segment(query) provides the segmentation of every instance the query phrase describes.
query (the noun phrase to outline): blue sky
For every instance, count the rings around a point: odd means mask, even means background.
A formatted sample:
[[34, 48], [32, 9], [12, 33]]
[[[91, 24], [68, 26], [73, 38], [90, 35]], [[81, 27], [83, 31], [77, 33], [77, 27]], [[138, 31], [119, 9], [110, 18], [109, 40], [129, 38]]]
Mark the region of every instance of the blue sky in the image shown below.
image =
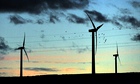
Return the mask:
[[96, 27], [101, 24], [105, 24], [98, 30], [98, 48], [96, 56], [96, 73], [114, 73], [114, 59], [113, 54], [117, 53], [116, 52], [116, 42], [118, 43], [119, 49], [119, 53], [121, 61], [121, 66], [118, 61], [118, 73], [127, 72], [139, 72], [140, 70], [139, 63], [140, 65], [140, 60], [139, 56], [140, 52], [140, 19], [139, 15], [140, 11], [140, 4], [139, 0], [113, 0], [109, 1], [103, 0], [53, 0], [44, 0], [40, 1], [36, 0], [19, 0], [21, 1], [15, 0], [1, 0], [0, 3], [0, 38], [0, 76], [19, 76], [19, 63], [20, 51], [15, 51], [14, 49], [22, 45], [24, 34], [26, 34], [26, 44], [25, 46], [29, 56], [30, 62], [28, 62], [26, 57], [24, 54], [24, 75], [28, 75], [55, 74], [68, 74], [91, 73], [91, 55], [92, 41], [91, 34], [87, 31], [92, 28], [92, 24], [86, 14], [85, 11], [90, 15]]

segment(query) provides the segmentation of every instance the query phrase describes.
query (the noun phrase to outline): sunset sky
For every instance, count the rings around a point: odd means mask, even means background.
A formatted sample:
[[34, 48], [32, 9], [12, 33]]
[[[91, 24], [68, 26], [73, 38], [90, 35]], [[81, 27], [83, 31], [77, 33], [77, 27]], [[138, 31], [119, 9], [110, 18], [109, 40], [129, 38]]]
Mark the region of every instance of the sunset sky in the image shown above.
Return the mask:
[[91, 17], [96, 27], [102, 24], [104, 25], [98, 30], [97, 42], [98, 46], [96, 56], [96, 73], [114, 73], [114, 59], [113, 54], [116, 54], [116, 42], [118, 43], [120, 63], [118, 59], [118, 73], [129, 72], [140, 72], [140, 0], [0, 0], [0, 76], [19, 76], [20, 64], [20, 50], [13, 50], [23, 45], [24, 32], [26, 37], [25, 47], [29, 57], [29, 63], [24, 52], [23, 53], [23, 75], [26, 76], [42, 75], [53, 74], [80, 74], [91, 73], [92, 69], [92, 60], [91, 62], [92, 54], [92, 41], [91, 32], [87, 32], [93, 28], [91, 23], [85, 12], [86, 11]]

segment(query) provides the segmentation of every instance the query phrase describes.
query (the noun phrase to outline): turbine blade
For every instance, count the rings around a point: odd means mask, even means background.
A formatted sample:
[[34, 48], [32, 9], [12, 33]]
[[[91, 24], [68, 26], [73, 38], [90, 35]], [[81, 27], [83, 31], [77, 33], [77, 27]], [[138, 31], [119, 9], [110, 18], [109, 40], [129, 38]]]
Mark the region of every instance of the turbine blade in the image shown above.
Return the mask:
[[29, 62], [29, 60], [28, 55], [24, 47], [24, 51]]
[[89, 13], [86, 13], [91, 22], [93, 27], [94, 27], [95, 30], [96, 28], [91, 18], [88, 14]]
[[121, 66], [121, 61], [119, 55], [118, 57], [119, 61], [119, 62]]
[[24, 38], [23, 43], [23, 48], [25, 45], [25, 32], [24, 34]]
[[118, 46], [117, 42], [116, 43], [117, 53], [118, 55]]
[[97, 30], [96, 32], [96, 54], [97, 52]]
[[99, 25], [101, 26], [98, 26], [96, 31], [100, 28], [101, 28], [103, 24]]

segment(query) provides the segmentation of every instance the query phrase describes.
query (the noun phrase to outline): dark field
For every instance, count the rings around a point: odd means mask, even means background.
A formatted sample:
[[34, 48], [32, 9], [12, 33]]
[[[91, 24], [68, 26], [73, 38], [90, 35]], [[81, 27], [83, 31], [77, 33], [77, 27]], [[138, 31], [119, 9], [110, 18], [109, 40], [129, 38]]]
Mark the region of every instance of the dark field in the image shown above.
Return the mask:
[[18, 77], [1, 77], [1, 79], [4, 79], [8, 81], [5, 81], [10, 83], [11, 80], [11, 83], [28, 83], [30, 82], [32, 84], [32, 83], [43, 84], [59, 84], [57, 83], [62, 84], [78, 84], [76, 83], [81, 84], [94, 84], [92, 83], [97, 84], [97, 83], [104, 84], [140, 84], [140, 73], [120, 73], [116, 74], [112, 73], [108, 73], [104, 74], [94, 74], [96, 75], [88, 74], [79, 74], [63, 75], [46, 75], [30, 76], [26, 76], [22, 78]]

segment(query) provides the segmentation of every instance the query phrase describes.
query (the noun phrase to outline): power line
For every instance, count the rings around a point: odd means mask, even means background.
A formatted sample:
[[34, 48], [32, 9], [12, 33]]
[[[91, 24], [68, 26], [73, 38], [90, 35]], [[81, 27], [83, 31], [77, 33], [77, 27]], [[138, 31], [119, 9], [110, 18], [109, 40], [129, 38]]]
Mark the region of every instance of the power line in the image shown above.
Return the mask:
[[[55, 40], [49, 40], [37, 41], [31, 41], [27, 43], [35, 43], [46, 42], [50, 42], [63, 41], [75, 40], [82, 39], [80, 40], [85, 39], [91, 39], [89, 38], [75, 38], [71, 39], [67, 39], [63, 40], [64, 39], [60, 40], [59, 39]], [[7, 42], [10, 43], [22, 43], [20, 42]]]
[[[44, 47], [44, 46], [42, 47], [47, 49], [48, 48], [64, 48], [75, 47], [79, 47], [77, 48], [81, 47], [85, 47], [85, 46], [89, 47], [90, 46], [91, 47], [93, 45], [78, 45], [74, 46], [63, 46], [51, 47]], [[133, 45], [131, 44], [135, 45], [133, 44], [138, 45], [140, 44], [140, 43], [129, 42], [125, 42], [123, 43], [119, 43], [118, 42], [119, 46], [129, 45]], [[99, 48], [101, 46], [113, 46], [111, 45], [116, 46], [116, 43], [111, 43], [109, 44], [98, 44]], [[34, 49], [38, 49], [38, 48], [34, 48]], [[40, 49], [40, 46], [39, 48]]]
[[[42, 52], [55, 51], [64, 51], [64, 52], [68, 50], [81, 50], [79, 49], [48, 49], [44, 50], [36, 50], [31, 52]], [[110, 46], [108, 47], [98, 47], [99, 49], [108, 48], [112, 48], [117, 46]], [[122, 46], [118, 46], [121, 47], [126, 47], [135, 46], [139, 46], [137, 45], [124, 45]], [[83, 49], [83, 53], [85, 51], [91, 51], [91, 48], [90, 48], [87, 50]], [[81, 49], [82, 49], [82, 48], [81, 47]]]
[[[73, 47], [75, 46], [65, 46], [51, 47], [37, 48], [38, 47], [34, 48], [30, 48], [32, 49], [35, 50], [31, 52], [42, 52], [55, 51], [62, 51], [73, 50], [77, 50], [90, 51], [92, 46], [93, 45], [80, 45], [78, 46]], [[98, 47], [98, 49], [111, 48], [116, 47], [116, 46], [115, 42], [114, 45], [106, 46], [102, 46]], [[126, 45], [122, 44], [124, 45], [119, 45], [119, 47], [128, 47], [135, 46], [139, 46], [139, 44], [128, 44]]]
[[[91, 37], [78, 38], [71, 38], [65, 39], [67, 38], [62, 39], [60, 36], [61, 39], [52, 40], [48, 40], [38, 41], [31, 41], [29, 42], [28, 40], [28, 43], [35, 43], [40, 42], [38, 43], [43, 42], [47, 42], [60, 41], [66, 41], [73, 40], [86, 39], [91, 39]], [[100, 36], [97, 38], [105, 37], [109, 37], [120, 36], [131, 35], [129, 34], [121, 34], [117, 35], [112, 35], [104, 36]], [[19, 42], [7, 42], [10, 43], [21, 43]]]
[[[44, 33], [44, 35], [48, 37], [51, 36], [49, 37], [54, 36], [59, 36], [63, 35], [63, 36], [67, 35], [71, 35], [84, 34], [91, 34], [88, 32], [75, 32], [77, 33], [73, 33], [61, 34], [49, 34], [45, 35]], [[16, 36], [18, 37], [4, 37], [7, 38], [22, 38], [20, 37]], [[38, 37], [40, 36], [28, 36], [28, 38]], [[128, 33], [131, 34], [137, 34], [135, 33]], [[104, 31], [109, 31], [107, 30], [101, 30]], [[114, 35], [112, 36], [116, 36], [118, 35]], [[125, 33], [124, 35], [126, 35]], [[139, 30], [140, 30], [140, 29], [139, 28]], [[122, 35], [123, 35], [123, 34], [122, 33]]]

